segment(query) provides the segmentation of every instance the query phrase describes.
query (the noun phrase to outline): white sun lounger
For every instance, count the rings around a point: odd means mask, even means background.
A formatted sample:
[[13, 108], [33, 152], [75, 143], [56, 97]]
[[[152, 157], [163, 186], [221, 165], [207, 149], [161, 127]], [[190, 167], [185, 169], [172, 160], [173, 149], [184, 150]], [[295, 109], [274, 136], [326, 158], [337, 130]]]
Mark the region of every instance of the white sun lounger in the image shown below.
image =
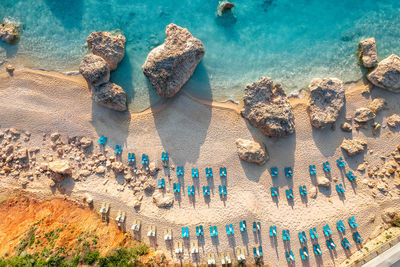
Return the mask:
[[133, 224], [131, 228], [133, 231], [138, 232], [140, 231], [141, 223], [141, 221], [139, 220], [134, 220]]
[[241, 262], [245, 261], [245, 252], [244, 248], [242, 248], [238, 247], [237, 249], [236, 247], [236, 254], [238, 262]]
[[164, 230], [164, 239], [165, 241], [172, 240], [172, 229], [169, 228], [169, 229]]
[[215, 265], [216, 263], [215, 259], [215, 255], [212, 253], [208, 253], [207, 256], [207, 261], [208, 265]]
[[155, 237], [156, 233], [156, 228], [153, 224], [152, 226], [149, 226], [148, 229], [147, 236], [151, 237]]
[[176, 241], [174, 247], [174, 252], [177, 254], [182, 254], [183, 252], [183, 245], [182, 241]]
[[99, 211], [99, 213], [103, 214], [107, 214], [109, 210], [110, 204], [108, 203], [103, 202]]
[[198, 244], [198, 240], [195, 240], [191, 242], [191, 253], [193, 254], [197, 254], [199, 253]]

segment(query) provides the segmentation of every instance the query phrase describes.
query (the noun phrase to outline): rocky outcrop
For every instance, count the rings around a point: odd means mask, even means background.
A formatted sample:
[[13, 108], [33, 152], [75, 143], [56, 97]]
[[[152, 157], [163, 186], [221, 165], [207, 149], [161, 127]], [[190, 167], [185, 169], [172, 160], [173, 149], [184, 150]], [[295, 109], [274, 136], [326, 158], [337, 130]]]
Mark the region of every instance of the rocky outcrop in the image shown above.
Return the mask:
[[237, 152], [240, 158], [245, 161], [248, 162], [252, 163], [256, 163], [260, 165], [264, 164], [265, 162], [269, 160], [269, 157], [267, 152], [264, 146], [256, 142], [239, 138], [235, 141], [237, 148]]
[[329, 187], [330, 185], [330, 181], [327, 177], [323, 176], [317, 176], [316, 179], [317, 185], [320, 186], [325, 187]]
[[353, 156], [358, 154], [362, 152], [366, 149], [367, 145], [367, 144], [364, 140], [360, 139], [346, 139], [342, 141], [341, 148], [343, 149], [347, 152], [348, 156]]
[[315, 128], [320, 129], [324, 128], [328, 125], [333, 123], [337, 120], [339, 113], [343, 106], [345, 101], [345, 91], [343, 82], [341, 80], [334, 78], [318, 78], [312, 80], [309, 86], [310, 94], [309, 104], [308, 109], [309, 114], [311, 123]]
[[271, 136], [279, 136], [277, 137], [287, 136], [295, 132], [295, 127], [294, 119], [292, 107], [280, 83], [274, 84], [271, 78], [263, 77], [260, 80], [246, 86], [244, 98], [244, 108], [241, 112], [241, 115], [248, 120], [251, 124], [259, 129], [264, 135]]
[[0, 37], [2, 41], [7, 43], [10, 44], [14, 43], [18, 38], [19, 36], [19, 27], [10, 22], [5, 20], [1, 25], [0, 23]]
[[375, 66], [378, 62], [378, 58], [376, 44], [375, 38], [369, 38], [364, 40], [359, 43], [359, 55], [362, 65], [367, 68], [371, 68]]
[[172, 206], [174, 202], [174, 195], [169, 193], [168, 193], [164, 195], [161, 192], [157, 192], [153, 194], [153, 204], [154, 202], [156, 206], [160, 208], [168, 208]]
[[222, 14], [229, 10], [231, 10], [234, 6], [234, 4], [230, 2], [226, 1], [220, 1], [218, 4], [217, 11], [219, 16], [222, 16]]
[[387, 125], [392, 128], [396, 128], [400, 126], [400, 115], [396, 114], [394, 114], [390, 116], [387, 119]]
[[379, 62], [377, 66], [371, 73], [367, 75], [367, 79], [373, 84], [378, 87], [379, 87], [395, 92], [400, 92], [400, 58], [396, 55], [392, 54], [392, 55], [386, 58]]
[[48, 167], [52, 172], [64, 175], [71, 174], [72, 170], [72, 168], [68, 161], [66, 160], [56, 160], [48, 163]]
[[103, 32], [99, 31], [97, 32], [92, 32], [87, 38], [87, 43], [90, 50], [92, 54], [102, 57], [109, 65], [111, 71], [115, 70], [123, 58], [125, 54], [125, 48], [126, 38], [121, 34], [116, 34], [107, 31]]
[[352, 132], [352, 125], [350, 123], [346, 122], [345, 122], [341, 124], [341, 129], [345, 132]]
[[168, 98], [174, 96], [189, 79], [192, 75], [199, 62], [205, 53], [205, 49], [203, 43], [198, 39], [192, 36], [192, 34], [185, 28], [180, 27], [174, 24], [169, 24], [166, 28], [166, 38], [164, 43], [150, 51], [144, 64], [142, 67], [143, 72], [159, 95], [162, 97]]
[[369, 121], [374, 119], [376, 116], [376, 115], [371, 109], [363, 107], [356, 109], [354, 116], [354, 120], [359, 123], [365, 123]]
[[126, 98], [126, 94], [124, 90], [119, 86], [113, 83], [109, 82], [93, 88], [92, 97], [95, 102], [108, 108], [119, 111], [123, 111], [127, 110]]
[[368, 108], [374, 112], [375, 114], [380, 111], [384, 109], [386, 105], [386, 103], [385, 99], [381, 98], [375, 98], [374, 100], [369, 103]]
[[110, 70], [109, 66], [105, 60], [101, 57], [93, 54], [89, 54], [84, 57], [81, 62], [79, 67], [79, 71], [88, 83], [89, 85], [94, 86], [98, 86], [108, 82], [110, 78]]

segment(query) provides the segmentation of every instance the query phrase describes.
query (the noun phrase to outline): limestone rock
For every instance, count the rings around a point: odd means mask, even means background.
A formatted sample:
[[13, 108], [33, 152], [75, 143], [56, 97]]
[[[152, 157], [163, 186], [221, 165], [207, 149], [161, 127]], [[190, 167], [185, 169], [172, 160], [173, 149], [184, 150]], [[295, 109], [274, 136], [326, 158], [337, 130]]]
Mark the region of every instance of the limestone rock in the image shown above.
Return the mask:
[[380, 235], [384, 230], [383, 226], [382, 225], [378, 225], [372, 232], [369, 237], [369, 239], [374, 239]]
[[48, 167], [52, 172], [64, 175], [67, 174], [71, 174], [72, 170], [72, 168], [67, 160], [56, 160], [48, 163]]
[[368, 108], [371, 110], [375, 113], [376, 113], [384, 109], [386, 105], [386, 103], [385, 99], [381, 98], [376, 98], [371, 102], [369, 103]]
[[6, 20], [1, 24], [0, 25], [0, 36], [1, 40], [9, 44], [11, 44], [15, 42], [18, 38], [19, 34], [19, 27], [10, 22]]
[[121, 62], [125, 54], [125, 48], [126, 38], [121, 34], [116, 34], [107, 31], [103, 32], [99, 31], [97, 32], [92, 32], [87, 38], [87, 43], [90, 49], [93, 54], [101, 57], [107, 62], [109, 66], [111, 71], [115, 70], [120, 62]]
[[111, 167], [114, 171], [118, 173], [122, 173], [123, 172], [125, 167], [124, 166], [122, 162], [116, 161], [111, 163]]
[[400, 126], [400, 115], [398, 114], [394, 114], [390, 116], [387, 119], [387, 124], [389, 127], [396, 128]]
[[93, 203], [93, 199], [91, 195], [87, 193], [85, 195], [85, 200], [89, 205]]
[[264, 146], [256, 142], [239, 138], [235, 141], [237, 148], [237, 152], [240, 158], [245, 161], [247, 162], [256, 163], [260, 165], [264, 164], [265, 162], [269, 160], [269, 157], [267, 152]]
[[352, 125], [350, 123], [346, 122], [345, 122], [341, 124], [341, 129], [345, 132], [352, 132]]
[[375, 118], [376, 116], [376, 115], [371, 109], [363, 107], [359, 108], [355, 111], [354, 120], [357, 122], [361, 123], [365, 123]]
[[386, 223], [390, 223], [391, 221], [396, 215], [398, 211], [394, 208], [388, 208], [384, 210], [383, 210], [381, 214], [382, 220]]
[[330, 181], [327, 177], [323, 176], [317, 176], [316, 179], [317, 185], [320, 186], [325, 187], [329, 187], [330, 185]]
[[158, 171], [160, 169], [156, 166], [155, 162], [151, 162], [149, 165], [149, 174], [154, 176]]
[[310, 118], [311, 123], [315, 128], [320, 129], [324, 128], [328, 125], [333, 123], [337, 120], [339, 113], [343, 106], [345, 101], [345, 91], [343, 82], [341, 80], [334, 78], [317, 78], [312, 80], [309, 86], [310, 94], [310, 98], [308, 104], [308, 110]]
[[280, 83], [274, 84], [271, 78], [263, 77], [260, 80], [246, 86], [244, 98], [244, 108], [241, 112], [241, 114], [244, 118], [248, 119], [251, 124], [259, 129], [264, 135], [281, 137], [291, 135], [295, 130], [295, 125], [292, 107]]
[[379, 87], [395, 92], [400, 92], [400, 58], [396, 55], [392, 54], [392, 55], [382, 60], [372, 72], [367, 75], [367, 79], [373, 84], [378, 87]]
[[50, 136], [50, 140], [54, 142], [56, 142], [60, 137], [61, 136], [60, 133], [56, 132], [52, 133]]
[[80, 146], [85, 149], [90, 147], [92, 144], [92, 140], [86, 137], [82, 137], [79, 141]]
[[79, 67], [79, 71], [85, 79], [90, 86], [98, 86], [105, 83], [109, 82], [110, 76], [110, 70], [109, 66], [105, 60], [99, 56], [91, 54], [84, 56], [81, 62]]
[[364, 67], [369, 68], [371, 68], [375, 66], [378, 62], [378, 58], [376, 44], [375, 38], [369, 38], [364, 40], [359, 43], [359, 55], [362, 63]]
[[95, 171], [97, 174], [101, 174], [105, 173], [106, 169], [107, 168], [102, 165], [101, 165], [95, 169]]
[[164, 195], [160, 192], [157, 192], [153, 194], [153, 201], [157, 207], [162, 208], [168, 208], [172, 206], [174, 202], [174, 195], [169, 193], [168, 193]]
[[314, 186], [310, 188], [309, 192], [309, 196], [312, 198], [316, 198], [317, 194], [317, 192], [318, 192], [316, 187]]
[[153, 182], [148, 179], [143, 183], [143, 190], [149, 192], [154, 190], [155, 188], [155, 186]]
[[360, 139], [344, 139], [341, 145], [341, 148], [345, 150], [347, 152], [348, 156], [353, 156], [362, 152], [366, 149], [367, 145], [367, 144], [364, 140]]
[[6, 71], [10, 73], [13, 73], [15, 70], [15, 66], [14, 66], [10, 64], [9, 63], [6, 67]]
[[92, 95], [93, 100], [97, 103], [111, 109], [119, 111], [123, 111], [127, 110], [126, 95], [125, 91], [119, 86], [113, 83], [109, 82], [93, 88]]
[[218, 14], [220, 16], [222, 16], [223, 13], [233, 8], [234, 6], [234, 4], [230, 2], [226, 1], [220, 1], [217, 8]]
[[164, 43], [150, 51], [142, 68], [143, 72], [159, 95], [168, 98], [174, 96], [189, 79], [192, 75], [199, 62], [205, 53], [205, 49], [203, 43], [198, 39], [192, 36], [192, 34], [185, 28], [180, 27], [174, 24], [169, 24], [166, 28], [166, 38]]

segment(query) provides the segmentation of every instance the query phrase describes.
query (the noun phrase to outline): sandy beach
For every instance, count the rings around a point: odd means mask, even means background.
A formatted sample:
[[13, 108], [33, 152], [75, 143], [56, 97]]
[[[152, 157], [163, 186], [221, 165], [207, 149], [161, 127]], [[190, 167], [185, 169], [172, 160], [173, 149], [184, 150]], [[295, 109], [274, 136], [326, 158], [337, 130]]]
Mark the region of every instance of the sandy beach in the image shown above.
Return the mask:
[[[381, 213], [383, 209], [398, 206], [400, 202], [400, 189], [394, 185], [390, 177], [384, 178], [388, 187], [385, 193], [367, 184], [377, 179], [369, 178], [367, 174], [356, 171], [358, 166], [366, 160], [371, 168], [392, 161], [391, 157], [400, 142], [400, 131], [391, 129], [385, 124], [388, 116], [400, 112], [400, 95], [376, 88], [360, 82], [346, 85], [346, 102], [334, 127], [317, 130], [312, 127], [306, 110], [307, 98], [290, 98], [294, 113], [296, 130], [293, 135], [283, 138], [266, 137], [239, 115], [242, 106], [231, 103], [211, 103], [195, 99], [183, 91], [171, 99], [166, 100], [141, 113], [119, 112], [110, 110], [92, 102], [86, 82], [81, 75], [69, 76], [52, 72], [25, 69], [15, 71], [13, 75], [0, 73], [0, 133], [12, 127], [21, 132], [20, 147], [36, 147], [41, 148], [31, 169], [39, 168], [41, 162], [57, 157], [69, 160], [73, 166], [73, 176], [80, 171], [93, 154], [102, 151], [96, 141], [103, 135], [109, 138], [104, 154], [108, 158], [112, 156], [116, 144], [122, 145], [122, 163], [127, 164], [127, 152], [134, 152], [139, 161], [142, 153], [149, 155], [150, 161], [161, 167], [161, 152], [169, 152], [170, 166], [184, 166], [185, 174], [181, 182], [183, 187], [180, 196], [175, 196], [174, 205], [167, 209], [158, 208], [153, 202], [151, 194], [140, 192], [135, 195], [128, 187], [123, 186], [125, 178], [108, 170], [103, 174], [92, 173], [83, 179], [66, 178], [56, 189], [49, 187], [49, 178], [44, 174], [33, 174], [34, 178], [23, 186], [26, 191], [43, 197], [64, 195], [75, 200], [81, 200], [85, 195], [90, 194], [97, 212], [102, 202], [111, 203], [110, 220], [114, 219], [118, 210], [127, 212], [126, 231], [132, 233], [130, 228], [134, 219], [142, 220], [141, 239], [156, 248], [164, 250], [174, 263], [205, 263], [207, 253], [229, 252], [235, 262], [235, 247], [243, 247], [247, 251], [246, 262], [253, 263], [253, 247], [263, 245], [264, 263], [273, 266], [286, 266], [285, 250], [291, 249], [296, 257], [296, 265], [302, 265], [299, 253], [300, 244], [297, 235], [298, 231], [307, 231], [313, 227], [317, 228], [323, 255], [317, 258], [312, 251], [312, 243], [308, 239], [307, 244], [310, 253], [309, 266], [336, 266], [361, 247], [354, 242], [346, 219], [353, 215], [359, 224], [357, 230], [365, 241], [382, 223]], [[370, 100], [379, 97], [385, 98], [388, 107], [378, 113], [375, 121], [381, 124], [382, 128], [376, 136], [372, 134], [371, 126], [348, 133], [341, 130], [339, 125], [354, 115], [356, 108], [367, 106]], [[270, 158], [268, 162], [261, 166], [241, 161], [237, 155], [235, 142], [237, 138], [253, 139], [262, 142], [266, 145]], [[83, 154], [73, 151], [59, 155], [52, 149], [49, 136], [57, 131], [66, 145], [69, 136], [84, 136], [93, 140], [93, 148]], [[309, 189], [317, 182], [308, 174], [308, 166], [315, 163], [318, 174], [323, 174], [322, 164], [328, 160], [332, 166], [330, 189], [318, 188], [317, 197], [300, 198], [298, 187], [305, 184]], [[349, 158], [340, 147], [343, 140], [352, 137], [363, 138], [368, 144], [367, 152]], [[0, 176], [0, 191], [21, 188], [21, 180], [3, 172]], [[177, 182], [175, 170], [161, 169], [154, 178], [155, 183], [161, 177], [166, 179], [166, 194], [172, 192], [172, 184]], [[173, 252], [174, 241], [181, 240], [181, 229], [189, 226], [190, 238], [185, 240], [183, 258], [179, 260]], [[199, 224], [204, 226], [204, 239], [199, 242], [199, 257], [192, 257], [189, 250], [191, 240], [196, 240], [195, 229]], [[222, 201], [218, 193], [220, 167], [227, 167], [227, 198]], [[353, 246], [346, 252], [340, 244], [341, 239], [335, 223], [342, 219], [347, 229], [345, 235]], [[346, 171], [352, 170], [357, 176], [357, 183], [351, 184], [335, 163], [340, 156], [347, 162]], [[330, 225], [337, 248], [333, 251], [328, 251], [322, 229], [325, 224]], [[156, 225], [157, 232], [156, 238], [150, 240], [146, 235], [148, 225]], [[173, 243], [164, 242], [163, 231], [169, 228], [173, 231]], [[283, 229], [290, 229], [291, 242], [284, 245], [281, 234]], [[219, 234], [217, 239], [210, 239], [209, 225], [217, 225]], [[252, 221], [261, 221], [261, 235], [253, 234]], [[334, 187], [341, 182], [346, 190], [345, 197], [339, 197]], [[270, 186], [278, 186], [280, 195], [277, 200], [271, 199]], [[187, 186], [194, 184], [196, 188], [195, 200], [187, 196]], [[283, 168], [291, 165], [294, 172], [293, 178], [286, 179]], [[286, 199], [284, 191], [293, 187], [294, 201], [290, 203]], [[276, 224], [278, 231], [277, 239], [269, 238], [269, 228]], [[225, 224], [233, 224], [235, 232], [233, 236], [228, 237], [225, 230]], [[212, 191], [209, 199], [203, 197], [202, 187], [208, 184]], [[214, 178], [207, 180], [204, 171], [207, 166], [214, 169]], [[272, 166], [279, 167], [279, 178], [272, 178], [269, 171]], [[246, 219], [248, 227], [247, 233], [240, 233], [239, 223]], [[191, 168], [199, 168], [200, 178], [192, 179]], [[134, 199], [143, 195], [140, 208], [134, 209]], [[23, 141], [24, 131], [29, 131], [29, 140]], [[216, 264], [220, 264], [219, 255]]]

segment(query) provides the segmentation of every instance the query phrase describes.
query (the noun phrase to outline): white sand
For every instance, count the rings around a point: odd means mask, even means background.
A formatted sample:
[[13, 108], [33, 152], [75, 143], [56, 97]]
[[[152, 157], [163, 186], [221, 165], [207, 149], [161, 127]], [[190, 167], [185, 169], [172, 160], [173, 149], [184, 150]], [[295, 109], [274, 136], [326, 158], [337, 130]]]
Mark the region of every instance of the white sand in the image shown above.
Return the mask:
[[[165, 244], [162, 230], [172, 227], [174, 240], [181, 240], [181, 226], [189, 227], [191, 240], [195, 239], [195, 225], [204, 225], [204, 243], [200, 243], [200, 262], [205, 262], [207, 252], [230, 252], [233, 257], [235, 247], [242, 246], [248, 250], [247, 259], [253, 261], [252, 248], [261, 242], [264, 254], [264, 263], [274, 266], [287, 266], [281, 229], [289, 229], [291, 233], [290, 249], [294, 252], [296, 263], [301, 264], [297, 232], [306, 231], [309, 240], [308, 228], [317, 227], [323, 255], [320, 259], [314, 256], [310, 239], [307, 243], [310, 254], [310, 265], [332, 266], [343, 261], [348, 256], [340, 244], [340, 238], [335, 224], [341, 218], [348, 228], [347, 218], [353, 214], [359, 224], [358, 230], [365, 240], [380, 222], [380, 211], [385, 207], [400, 205], [399, 189], [391, 189], [389, 196], [380, 196], [379, 201], [371, 197], [369, 188], [360, 182], [363, 178], [359, 176], [357, 185], [353, 188], [348, 180], [340, 174], [335, 162], [338, 157], [343, 155], [339, 146], [345, 137], [361, 137], [368, 141], [368, 148], [375, 152], [350, 158], [344, 157], [348, 163], [346, 170], [354, 169], [366, 158], [372, 167], [381, 161], [379, 155], [391, 153], [400, 141], [400, 132], [393, 133], [385, 126], [378, 137], [372, 136], [371, 128], [344, 134], [340, 129], [340, 124], [359, 107], [366, 106], [370, 100], [360, 95], [362, 85], [347, 90], [346, 105], [336, 124], [336, 130], [327, 129], [320, 131], [312, 129], [305, 108], [305, 100], [293, 99], [296, 124], [296, 133], [290, 137], [278, 139], [265, 137], [256, 129], [250, 126], [238, 113], [239, 107], [233, 104], [216, 105], [212, 106], [194, 100], [183, 93], [150, 110], [137, 114], [113, 112], [93, 103], [83, 78], [39, 71], [25, 70], [16, 72], [12, 78], [7, 74], [0, 74], [0, 130], [11, 127], [32, 132], [31, 145], [42, 146], [42, 133], [60, 132], [64, 136], [86, 135], [96, 141], [101, 134], [108, 137], [108, 145], [112, 148], [117, 144], [123, 144], [123, 158], [126, 163], [128, 152], [135, 152], [138, 160], [143, 152], [160, 165], [161, 151], [169, 152], [171, 165], [185, 166], [184, 186], [180, 202], [176, 201], [173, 207], [167, 210], [159, 209], [153, 204], [151, 197], [145, 197], [139, 211], [135, 211], [132, 202], [134, 197], [129, 190], [117, 191], [117, 181], [111, 179], [104, 187], [102, 178], [93, 176], [82, 182], [65, 182], [67, 193], [72, 199], [80, 199], [87, 191], [92, 195], [97, 209], [102, 201], [111, 202], [111, 219], [119, 209], [127, 211], [127, 230], [135, 218], [142, 220], [142, 239], [147, 242], [146, 228], [151, 224], [157, 225], [157, 238], [155, 244], [176, 260], [171, 247]], [[313, 183], [308, 173], [308, 164], [316, 164], [318, 173], [322, 175], [322, 162], [328, 160], [332, 166], [332, 175], [345, 185], [346, 193], [343, 202], [338, 196], [333, 185], [330, 191], [319, 192], [317, 198], [302, 202], [297, 186], [305, 184], [309, 190]], [[266, 143], [271, 159], [263, 166], [245, 163], [238, 158], [234, 141], [239, 138], [255, 138]], [[400, 111], [400, 95], [376, 89], [372, 91], [373, 97], [380, 96], [387, 100], [389, 108], [379, 113], [376, 120], [384, 125], [385, 117]], [[192, 185], [191, 167], [199, 168], [200, 177], [194, 205], [187, 196], [187, 185]], [[212, 192], [209, 203], [204, 200], [201, 189], [207, 183], [204, 170], [207, 166], [214, 169], [214, 178], [211, 184]], [[221, 201], [218, 194], [218, 187], [221, 183], [218, 173], [221, 166], [227, 167], [227, 201]], [[53, 194], [43, 179], [38, 179], [27, 186], [26, 190], [43, 195]], [[329, 253], [321, 227], [328, 223], [333, 231], [333, 239], [337, 246], [336, 252]], [[0, 188], [12, 188], [18, 186], [13, 178], [0, 177]], [[279, 187], [280, 198], [277, 204], [272, 200], [269, 189], [273, 184]], [[293, 205], [289, 205], [285, 196], [285, 189], [292, 185], [295, 197]], [[261, 222], [261, 240], [253, 234], [251, 223], [256, 220]], [[217, 225], [219, 234], [218, 242], [210, 240], [209, 225]], [[269, 237], [269, 228], [272, 224], [278, 227], [277, 245]], [[285, 179], [283, 169], [286, 165], [294, 168], [294, 176], [292, 180]], [[235, 232], [234, 238], [227, 239], [225, 228], [227, 223], [233, 223]], [[280, 174], [278, 179], [271, 179], [268, 169], [278, 165]], [[247, 221], [248, 233], [241, 236], [239, 223], [242, 219]], [[184, 241], [184, 262], [189, 261], [189, 242]], [[167, 188], [172, 190], [172, 183], [178, 180], [173, 172], [170, 180], [166, 180]], [[352, 245], [351, 252], [358, 250], [348, 230], [346, 235]], [[367, 222], [371, 214], [378, 215], [374, 223]], [[164, 177], [163, 171], [157, 177]]]

